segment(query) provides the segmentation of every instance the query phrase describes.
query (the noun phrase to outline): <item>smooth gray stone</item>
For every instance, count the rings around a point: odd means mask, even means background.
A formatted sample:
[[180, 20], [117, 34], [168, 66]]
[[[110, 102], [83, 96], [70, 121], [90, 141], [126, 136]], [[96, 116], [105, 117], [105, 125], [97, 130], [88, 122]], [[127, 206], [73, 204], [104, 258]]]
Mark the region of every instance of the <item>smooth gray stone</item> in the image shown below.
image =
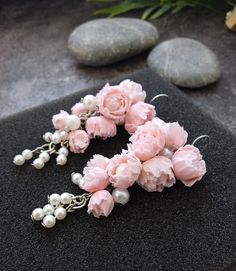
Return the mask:
[[204, 45], [198, 41], [192, 39], [184, 38], [175, 38], [161, 43], [152, 50], [148, 57], [148, 64], [150, 68], [172, 83], [182, 87], [196, 88], [205, 86], [214, 82], [219, 78], [220, 74], [220, 69], [218, 60], [215, 54], [208, 48]]
[[70, 52], [77, 58], [79, 63], [91, 66], [101, 66], [119, 61], [135, 55], [156, 45], [158, 38], [158, 31], [152, 24], [142, 20], [130, 18], [113, 18], [111, 19], [97, 19], [85, 23], [76, 28], [69, 37], [68, 46]]

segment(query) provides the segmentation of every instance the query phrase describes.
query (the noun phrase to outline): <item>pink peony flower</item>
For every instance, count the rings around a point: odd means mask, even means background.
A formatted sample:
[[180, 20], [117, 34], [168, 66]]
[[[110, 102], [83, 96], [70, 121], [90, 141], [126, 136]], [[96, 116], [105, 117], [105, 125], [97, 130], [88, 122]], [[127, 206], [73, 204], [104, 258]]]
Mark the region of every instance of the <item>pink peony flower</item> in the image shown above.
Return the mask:
[[71, 131], [69, 134], [69, 141], [70, 151], [76, 153], [83, 153], [88, 146], [90, 141], [89, 138], [88, 134], [83, 130], [74, 130], [76, 131]]
[[116, 187], [125, 189], [133, 185], [134, 183], [138, 178], [141, 171], [141, 164], [139, 160], [129, 154], [119, 154], [121, 155], [116, 155], [112, 158], [110, 160], [109, 164], [107, 168], [109, 177], [111, 177], [109, 179], [113, 186]]
[[101, 155], [94, 155], [92, 159], [88, 162], [86, 167], [84, 168], [83, 173], [84, 174], [82, 187], [80, 187], [88, 192], [94, 192], [96, 191], [105, 189], [108, 185], [109, 183], [107, 171], [106, 169], [109, 162], [109, 159]]
[[202, 156], [200, 153], [199, 149], [192, 145], [187, 145], [183, 147], [181, 147], [173, 154], [172, 161], [174, 173], [177, 179], [187, 186], [191, 186], [196, 182], [201, 180], [203, 176], [206, 172], [206, 167], [205, 162], [202, 158]]
[[173, 150], [175, 150], [185, 145], [187, 141], [188, 133], [180, 126], [178, 122], [174, 122], [172, 123], [167, 123], [164, 125], [165, 141], [165, 145], [168, 149]]
[[69, 115], [66, 111], [61, 110], [59, 114], [57, 114], [52, 117], [52, 121], [55, 129], [58, 130], [63, 131], [65, 128], [65, 124], [66, 120]]
[[125, 117], [126, 112], [128, 111], [131, 105], [131, 102], [128, 96], [119, 85], [117, 86], [111, 86], [107, 83], [102, 90], [97, 94], [96, 98], [100, 113], [106, 117], [110, 119], [112, 119], [116, 121], [123, 121]]
[[71, 108], [72, 114], [77, 116], [80, 117], [80, 114], [85, 113], [87, 113], [88, 110], [87, 110], [85, 105], [83, 103], [79, 102], [80, 103], [77, 103]]
[[136, 131], [137, 127], [144, 124], [148, 121], [152, 120], [156, 114], [155, 107], [152, 105], [140, 101], [133, 105], [132, 105], [130, 109], [127, 113], [125, 119], [125, 128], [128, 132], [128, 133], [132, 134]]
[[90, 138], [95, 138], [96, 136], [100, 137], [105, 140], [106, 139], [109, 137], [112, 137], [116, 135], [117, 131], [116, 125], [114, 121], [110, 119], [108, 119], [102, 116], [94, 116], [96, 117], [91, 117], [87, 119], [85, 126], [87, 132]]
[[148, 121], [143, 125], [138, 127], [134, 134], [130, 137], [131, 144], [128, 144], [128, 148], [129, 152], [138, 158], [142, 161], [145, 161], [155, 156], [164, 148], [165, 142], [165, 137], [161, 127], [157, 125], [150, 121]]
[[172, 164], [171, 160], [163, 156], [157, 156], [147, 161], [145, 161], [142, 165], [142, 169], [141, 174], [137, 182], [140, 186], [149, 192], [153, 192], [155, 191], [162, 192], [165, 186], [166, 187], [172, 187], [175, 182], [175, 178], [174, 174], [172, 170]]
[[163, 128], [165, 126], [166, 122], [161, 119], [157, 117], [155, 117], [152, 119], [152, 123], [157, 126], [161, 128]]
[[120, 86], [123, 90], [129, 97], [130, 101], [131, 99], [131, 104], [134, 104], [140, 101], [144, 101], [146, 97], [146, 93], [147, 92], [143, 91], [141, 84], [139, 84], [128, 79], [126, 79], [120, 83]]
[[91, 197], [88, 204], [88, 211], [86, 211], [90, 214], [91, 213], [97, 218], [101, 217], [99, 216], [103, 216], [107, 217], [110, 214], [114, 207], [114, 201], [112, 195], [106, 190], [102, 190], [95, 192]]

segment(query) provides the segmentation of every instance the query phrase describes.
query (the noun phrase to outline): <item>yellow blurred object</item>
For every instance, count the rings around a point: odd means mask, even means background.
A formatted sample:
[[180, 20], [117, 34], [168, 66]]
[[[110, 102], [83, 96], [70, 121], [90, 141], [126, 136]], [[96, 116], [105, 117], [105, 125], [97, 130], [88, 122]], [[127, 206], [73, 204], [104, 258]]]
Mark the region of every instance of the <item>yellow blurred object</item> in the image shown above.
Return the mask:
[[228, 12], [226, 15], [226, 19], [225, 23], [228, 28], [233, 31], [236, 31], [236, 5], [233, 10]]

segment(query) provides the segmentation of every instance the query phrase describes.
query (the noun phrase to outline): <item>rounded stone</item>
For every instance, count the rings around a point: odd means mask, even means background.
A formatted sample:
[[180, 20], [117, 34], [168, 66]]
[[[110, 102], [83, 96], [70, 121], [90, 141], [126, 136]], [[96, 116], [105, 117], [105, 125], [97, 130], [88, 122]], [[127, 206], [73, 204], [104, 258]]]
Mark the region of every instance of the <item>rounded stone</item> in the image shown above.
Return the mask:
[[176, 85], [183, 87], [193, 88], [197, 88], [202, 87], [215, 82], [219, 78], [220, 74], [220, 69], [218, 60], [215, 54], [208, 48], [200, 42], [192, 39], [184, 38], [176, 38], [174, 39], [168, 40], [161, 43], [152, 50], [148, 57], [148, 66], [162, 77], [167, 80]]
[[158, 42], [158, 30], [150, 23], [139, 19], [129, 18], [112, 18], [110, 19], [98, 19], [87, 22], [77, 27], [71, 34], [69, 38], [68, 45], [69, 51], [77, 58], [79, 63], [91, 66], [101, 66], [113, 63], [128, 58], [152, 47]]

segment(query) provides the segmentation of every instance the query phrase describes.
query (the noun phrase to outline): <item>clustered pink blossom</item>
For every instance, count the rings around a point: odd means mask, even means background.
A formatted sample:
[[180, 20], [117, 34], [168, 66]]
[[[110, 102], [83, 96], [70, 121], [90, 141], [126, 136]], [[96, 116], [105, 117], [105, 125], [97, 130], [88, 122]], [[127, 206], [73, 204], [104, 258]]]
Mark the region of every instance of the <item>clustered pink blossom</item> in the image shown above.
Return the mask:
[[116, 155], [109, 159], [99, 155], [95, 155], [88, 163], [84, 170], [84, 181], [82, 188], [89, 192], [95, 192], [91, 198], [89, 204], [88, 213], [93, 213], [95, 217], [108, 216], [114, 207], [114, 201], [109, 191], [105, 189], [111, 186], [115, 188], [126, 189], [133, 185], [135, 182], [147, 191], [152, 192], [157, 191], [162, 192], [164, 188], [172, 187], [176, 183], [176, 179], [180, 181], [185, 185], [190, 187], [196, 182], [201, 180], [206, 171], [205, 161], [203, 160], [199, 150], [195, 146], [186, 144], [188, 134], [177, 122], [171, 123], [166, 123], [159, 119], [155, 118], [151, 121], [147, 121], [144, 125], [139, 126], [135, 132], [130, 138], [131, 143], [128, 146], [128, 150]]
[[[95, 98], [96, 108], [91, 115], [86, 118], [87, 114], [91, 113], [90, 111], [82, 101], [75, 104], [71, 109], [71, 114], [85, 120], [83, 124], [78, 130], [82, 130], [85, 132], [83, 133], [78, 133], [74, 131], [69, 131], [69, 142], [70, 150], [76, 153], [83, 152], [89, 146], [84, 143], [84, 147], [80, 147], [83, 140], [90, 143], [84, 133], [88, 134], [89, 140], [98, 137], [104, 140], [110, 137], [116, 136], [117, 130], [116, 125], [124, 123], [124, 127], [130, 134], [134, 133], [139, 126], [144, 124], [152, 119], [156, 114], [154, 106], [144, 102], [147, 93], [143, 90], [141, 85], [132, 81], [127, 79], [117, 85], [111, 86], [107, 84], [99, 91]], [[63, 132], [66, 128], [67, 117], [71, 115], [65, 111], [61, 110], [60, 113], [53, 116], [52, 121], [55, 129]], [[83, 134], [83, 139], [81, 137]]]
[[[83, 180], [80, 185], [81, 188], [88, 192], [92, 193], [88, 206], [88, 213], [92, 213], [95, 217], [108, 216], [111, 212], [115, 203], [111, 192], [112, 187], [123, 190], [128, 188], [136, 183], [149, 192], [157, 191], [162, 192], [164, 188], [172, 187], [178, 180], [189, 187], [201, 180], [206, 171], [206, 166], [199, 149], [192, 145], [186, 145], [188, 134], [178, 122], [171, 122], [167, 123], [156, 117], [155, 107], [144, 102], [146, 94], [141, 85], [129, 80], [124, 80], [119, 85], [111, 86], [107, 83], [96, 97], [96, 110], [83, 122], [84, 128], [69, 132], [68, 141], [71, 151], [77, 153], [83, 153], [88, 146], [91, 139], [97, 137], [104, 139], [115, 136], [117, 132], [116, 125], [123, 123], [126, 130], [131, 135], [127, 149], [109, 159], [101, 155], [95, 155], [87, 164], [83, 171]], [[53, 116], [52, 120], [55, 128], [60, 131], [64, 130], [66, 126], [66, 122], [69, 115], [66, 111], [62, 111], [58, 114]], [[71, 110], [73, 115], [80, 117], [86, 115], [89, 111], [83, 103], [80, 102], [73, 106]]]

